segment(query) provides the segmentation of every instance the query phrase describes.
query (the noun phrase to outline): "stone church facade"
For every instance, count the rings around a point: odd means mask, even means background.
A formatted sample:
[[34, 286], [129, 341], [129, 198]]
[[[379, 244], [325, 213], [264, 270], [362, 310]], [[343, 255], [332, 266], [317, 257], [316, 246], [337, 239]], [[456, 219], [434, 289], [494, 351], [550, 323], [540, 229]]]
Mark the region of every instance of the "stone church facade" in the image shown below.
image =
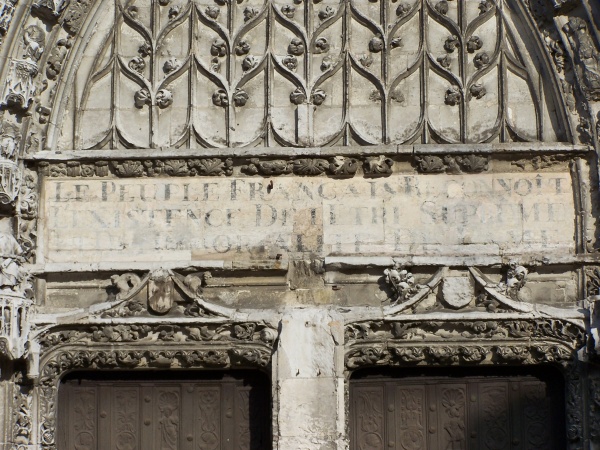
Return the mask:
[[600, 288], [598, 160], [600, 125], [600, 4], [589, 0], [0, 0], [0, 450], [216, 449], [309, 450], [358, 449], [600, 449], [600, 371], [597, 354]]

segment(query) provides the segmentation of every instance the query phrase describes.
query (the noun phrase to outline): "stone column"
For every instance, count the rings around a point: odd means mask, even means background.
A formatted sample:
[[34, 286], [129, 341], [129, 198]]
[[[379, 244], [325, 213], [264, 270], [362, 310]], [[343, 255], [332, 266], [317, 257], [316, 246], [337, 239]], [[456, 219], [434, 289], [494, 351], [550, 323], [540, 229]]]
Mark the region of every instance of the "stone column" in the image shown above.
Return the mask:
[[343, 352], [344, 336], [343, 320], [339, 314], [329, 308], [293, 308], [285, 311], [281, 321], [281, 332], [273, 361], [275, 393], [274, 403], [275, 421], [275, 450], [340, 450], [349, 447], [345, 434], [344, 379], [344, 356]]

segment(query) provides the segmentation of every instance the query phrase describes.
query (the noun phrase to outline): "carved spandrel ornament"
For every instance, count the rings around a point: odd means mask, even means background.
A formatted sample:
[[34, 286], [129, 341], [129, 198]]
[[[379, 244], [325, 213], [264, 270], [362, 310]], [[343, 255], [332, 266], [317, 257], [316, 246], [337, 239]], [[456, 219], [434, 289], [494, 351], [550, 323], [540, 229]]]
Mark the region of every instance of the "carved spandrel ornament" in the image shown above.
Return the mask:
[[162, 269], [151, 272], [142, 278], [135, 273], [128, 273], [111, 276], [112, 290], [116, 291], [116, 302], [110, 302], [94, 309], [93, 314], [104, 318], [117, 317], [152, 316], [160, 316], [168, 314], [191, 317], [227, 316], [226, 310], [207, 303], [202, 297], [205, 280], [211, 276], [209, 272], [194, 274], [181, 275], [171, 271]]
[[[507, 267], [504, 279], [498, 283], [488, 280], [481, 271], [474, 267], [469, 267], [467, 273], [460, 275], [455, 274], [450, 276], [447, 268], [440, 268], [424, 282], [418, 284], [412, 273], [396, 262], [393, 267], [384, 270], [384, 281], [389, 286], [391, 294], [389, 305], [384, 307], [385, 314], [389, 315], [432, 312], [444, 310], [461, 310], [484, 311], [492, 313], [499, 312], [517, 312], [526, 313], [535, 310], [534, 305], [523, 300], [520, 290], [526, 285], [528, 272], [526, 268], [513, 261]], [[431, 293], [437, 292], [435, 304], [423, 307], [423, 303]]]

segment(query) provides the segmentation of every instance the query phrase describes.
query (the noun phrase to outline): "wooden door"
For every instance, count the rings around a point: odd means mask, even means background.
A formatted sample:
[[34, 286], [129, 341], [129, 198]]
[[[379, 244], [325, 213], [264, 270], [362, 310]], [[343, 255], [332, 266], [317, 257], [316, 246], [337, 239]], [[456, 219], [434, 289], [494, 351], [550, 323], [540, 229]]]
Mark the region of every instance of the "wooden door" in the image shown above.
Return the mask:
[[442, 376], [397, 378], [376, 376], [350, 380], [351, 450], [381, 450], [385, 449], [410, 450], [559, 450], [565, 449], [563, 390], [559, 382], [545, 380], [530, 376], [495, 377], [491, 376], [480, 377], [476, 376], [446, 377]]
[[[141, 379], [127, 379], [122, 377], [90, 375], [71, 377], [62, 383], [59, 391], [58, 450], [258, 450], [271, 449], [270, 422], [270, 399], [268, 382], [263, 377], [248, 375], [235, 377], [224, 374], [200, 377], [192, 373], [185, 379], [162, 375], [151, 375]], [[131, 377], [140, 376], [135, 372]]]

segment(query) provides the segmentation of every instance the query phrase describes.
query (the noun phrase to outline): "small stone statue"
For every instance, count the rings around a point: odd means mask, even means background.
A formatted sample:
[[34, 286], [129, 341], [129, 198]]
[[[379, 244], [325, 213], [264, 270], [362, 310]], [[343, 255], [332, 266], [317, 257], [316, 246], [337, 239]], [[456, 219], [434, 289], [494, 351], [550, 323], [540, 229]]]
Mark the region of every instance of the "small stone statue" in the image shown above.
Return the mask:
[[21, 266], [24, 260], [22, 256], [23, 250], [12, 234], [6, 233], [0, 233], [0, 291], [8, 291], [24, 293], [27, 288], [25, 284], [27, 277]]

